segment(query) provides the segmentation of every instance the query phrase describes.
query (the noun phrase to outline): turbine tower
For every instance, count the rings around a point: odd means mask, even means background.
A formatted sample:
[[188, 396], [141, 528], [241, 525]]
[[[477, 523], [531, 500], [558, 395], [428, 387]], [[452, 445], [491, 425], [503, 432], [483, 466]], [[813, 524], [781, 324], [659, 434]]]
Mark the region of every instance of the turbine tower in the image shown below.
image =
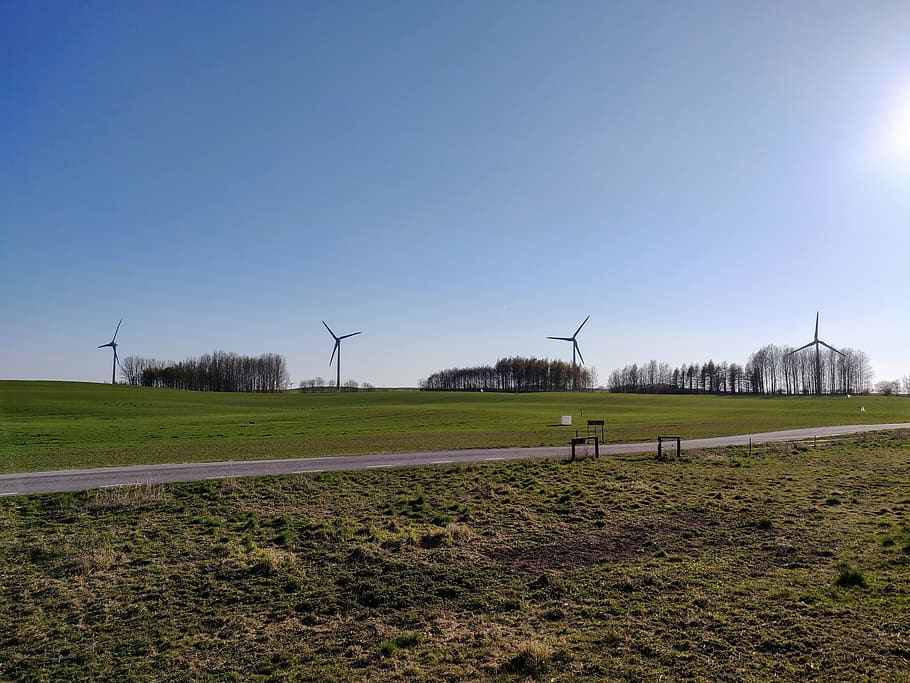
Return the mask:
[[117, 347], [118, 345], [115, 340], [120, 326], [123, 322], [121, 317], [111, 341], [105, 344], [98, 346], [97, 348], [111, 347], [113, 350], [112, 382], [112, 384], [116, 384], [115, 379], [116, 368], [119, 362], [117, 351]]
[[336, 369], [337, 369], [336, 382], [336, 390], [340, 390], [340, 367], [341, 345], [341, 340], [358, 335], [362, 333], [361, 331], [340, 336], [335, 335], [335, 334], [323, 320], [323, 324], [335, 341], [333, 350], [329, 365], [331, 366], [337, 351], [338, 357]]
[[584, 366], [584, 360], [577, 342], [577, 335], [590, 317], [589, 314], [571, 337], [563, 337], [547, 336], [548, 339], [567, 341], [572, 342], [573, 358], [572, 365], [574, 370], [576, 367], [576, 352], [582, 363]]
[[785, 357], [792, 355], [811, 346], [815, 346], [815, 368], [816, 390], [816, 395], [822, 395], [821, 372], [821, 366], [819, 344], [827, 348], [843, 357], [846, 355], [818, 338], [819, 313], [817, 312], [815, 328], [814, 339], [808, 343], [796, 349], [785, 354]]

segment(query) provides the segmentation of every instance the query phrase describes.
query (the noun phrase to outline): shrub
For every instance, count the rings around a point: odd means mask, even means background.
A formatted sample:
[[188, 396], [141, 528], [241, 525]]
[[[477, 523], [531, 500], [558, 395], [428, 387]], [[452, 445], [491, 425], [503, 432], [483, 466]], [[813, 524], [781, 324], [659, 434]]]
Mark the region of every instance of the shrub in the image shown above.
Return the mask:
[[444, 527], [450, 524], [452, 520], [449, 516], [441, 513], [438, 513], [432, 517], [431, 523], [437, 526]]
[[421, 547], [430, 549], [451, 545], [452, 541], [451, 535], [447, 531], [443, 530], [443, 531], [427, 533], [422, 536], [420, 540]]
[[249, 570], [251, 574], [262, 576], [273, 576], [277, 574], [281, 571], [290, 569], [297, 565], [296, 556], [289, 552], [274, 548], [265, 548], [263, 549], [254, 549], [250, 554], [250, 565]]
[[552, 648], [547, 644], [537, 641], [529, 641], [522, 644], [517, 653], [503, 665], [503, 672], [526, 676], [537, 676], [549, 670], [554, 653]]
[[282, 546], [286, 546], [290, 545], [291, 541], [293, 540], [294, 534], [292, 530], [286, 528], [282, 530], [275, 536], [274, 541], [277, 545]]
[[846, 563], [840, 565], [838, 576], [836, 581], [836, 585], [846, 588], [857, 587], [866, 587], [867, 583], [864, 576], [861, 571], [852, 567]]
[[380, 648], [380, 654], [384, 657], [389, 657], [402, 648], [414, 647], [423, 641], [423, 634], [416, 631], [407, 631], [382, 641]]

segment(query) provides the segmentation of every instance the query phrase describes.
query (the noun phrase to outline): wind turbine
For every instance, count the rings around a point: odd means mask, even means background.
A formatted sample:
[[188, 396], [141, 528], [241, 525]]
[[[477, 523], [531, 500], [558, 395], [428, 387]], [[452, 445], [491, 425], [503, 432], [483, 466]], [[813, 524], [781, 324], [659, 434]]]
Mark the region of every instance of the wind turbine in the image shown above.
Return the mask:
[[827, 348], [843, 357], [846, 355], [818, 338], [819, 313], [817, 311], [814, 338], [812, 341], [792, 351], [788, 352], [785, 356], [790, 356], [811, 346], [815, 346], [815, 357], [816, 395], [822, 395], [821, 376], [821, 366], [819, 344]]
[[111, 341], [106, 344], [104, 344], [97, 347], [98, 348], [112, 347], [113, 351], [112, 382], [112, 384], [116, 384], [115, 379], [116, 368], [119, 362], [117, 351], [118, 344], [115, 341], [119, 328], [122, 323], [122, 319], [121, 317]]
[[584, 360], [577, 342], [577, 335], [590, 317], [589, 314], [571, 337], [563, 337], [547, 336], [548, 339], [567, 341], [572, 342], [573, 346], [573, 360], [572, 364], [574, 370], [576, 366], [576, 352], [582, 363], [584, 366]]
[[341, 345], [341, 340], [358, 335], [362, 333], [361, 331], [340, 336], [335, 335], [335, 334], [323, 320], [323, 324], [335, 340], [335, 343], [329, 365], [331, 366], [336, 352], [338, 353], [336, 384], [336, 390], [340, 390], [340, 367]]

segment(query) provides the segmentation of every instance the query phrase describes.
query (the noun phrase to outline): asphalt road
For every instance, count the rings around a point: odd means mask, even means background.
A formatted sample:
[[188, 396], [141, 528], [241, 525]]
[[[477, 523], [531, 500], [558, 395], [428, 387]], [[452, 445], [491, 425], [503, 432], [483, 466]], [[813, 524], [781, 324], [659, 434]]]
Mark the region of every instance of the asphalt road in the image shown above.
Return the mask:
[[[570, 456], [570, 446], [504, 449], [475, 449], [406, 453], [285, 459], [146, 465], [7, 474], [0, 475], [0, 496], [77, 491], [108, 487], [194, 481], [235, 477], [298, 474], [325, 471], [358, 470], [380, 468], [540, 458], [564, 458]], [[910, 429], [910, 423], [822, 427], [688, 440], [682, 440], [682, 449], [723, 447], [729, 445], [747, 445], [751, 439], [753, 444], [800, 440], [882, 430]], [[656, 452], [657, 442], [628, 444], [607, 444], [599, 446], [602, 455]]]

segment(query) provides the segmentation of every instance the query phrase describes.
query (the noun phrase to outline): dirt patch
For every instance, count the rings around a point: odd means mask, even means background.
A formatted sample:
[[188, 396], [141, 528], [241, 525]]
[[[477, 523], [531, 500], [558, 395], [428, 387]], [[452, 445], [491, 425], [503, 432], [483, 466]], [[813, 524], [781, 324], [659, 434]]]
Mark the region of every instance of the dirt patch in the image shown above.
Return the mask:
[[485, 556], [498, 563], [531, 573], [553, 570], [571, 570], [624, 561], [632, 557], [658, 553], [680, 553], [690, 556], [700, 554], [706, 545], [715, 548], [731, 544], [729, 535], [722, 532], [706, 514], [687, 513], [653, 520], [639, 524], [621, 526], [581, 535], [561, 535], [557, 532], [538, 541], [506, 547], [489, 547], [482, 551]]
[[636, 544], [633, 539], [616, 536], [608, 536], [592, 535], [588, 536], [559, 539], [548, 543], [488, 549], [484, 554], [492, 560], [525, 572], [536, 573], [547, 570], [568, 570], [614, 562], [633, 556], [636, 551]]

